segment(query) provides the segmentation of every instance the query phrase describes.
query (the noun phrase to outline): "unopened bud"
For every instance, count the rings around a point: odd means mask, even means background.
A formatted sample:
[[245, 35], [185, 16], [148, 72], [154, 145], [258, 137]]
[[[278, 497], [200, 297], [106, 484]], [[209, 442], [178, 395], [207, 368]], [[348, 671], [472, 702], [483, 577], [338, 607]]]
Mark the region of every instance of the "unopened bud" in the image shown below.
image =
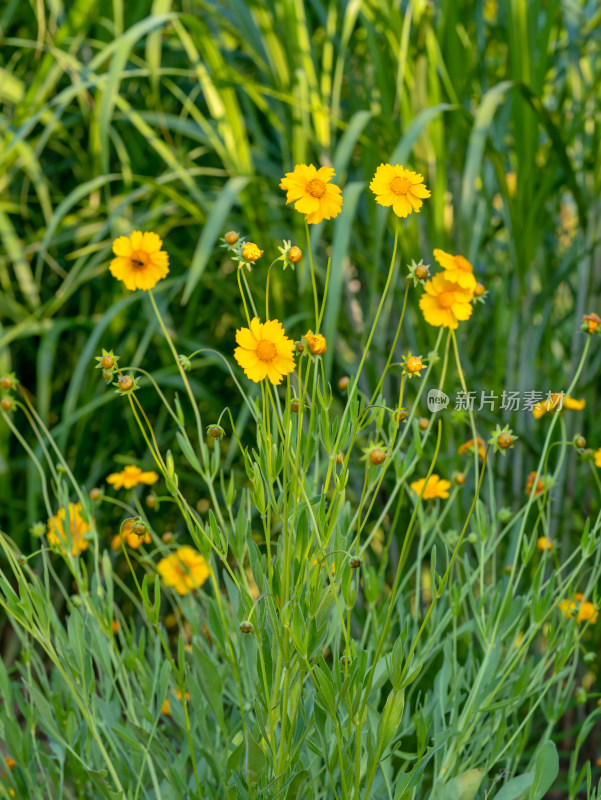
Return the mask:
[[226, 233], [224, 237], [226, 244], [232, 245], [237, 242], [239, 238], [239, 234], [235, 231], [231, 230]]
[[239, 627], [242, 634], [248, 634], [252, 633], [254, 629], [252, 623], [247, 620], [241, 622]]

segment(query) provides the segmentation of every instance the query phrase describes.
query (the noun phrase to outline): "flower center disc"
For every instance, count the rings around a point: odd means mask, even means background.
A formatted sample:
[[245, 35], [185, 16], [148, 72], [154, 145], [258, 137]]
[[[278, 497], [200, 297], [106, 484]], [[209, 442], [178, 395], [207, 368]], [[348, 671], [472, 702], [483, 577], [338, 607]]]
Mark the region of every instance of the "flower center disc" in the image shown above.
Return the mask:
[[319, 199], [323, 196], [326, 190], [326, 186], [324, 182], [320, 179], [314, 178], [307, 183], [306, 187], [306, 191], [312, 196]]
[[271, 362], [275, 357], [277, 353], [276, 347], [271, 341], [262, 340], [258, 342], [256, 350], [256, 354], [259, 359], [264, 362]]
[[410, 191], [411, 187], [411, 183], [408, 179], [403, 177], [397, 176], [391, 182], [390, 186], [390, 190], [395, 194], [400, 196], [405, 195]]
[[454, 293], [451, 291], [447, 291], [441, 293], [438, 298], [439, 305], [443, 308], [450, 308], [454, 304], [455, 300]]
[[148, 254], [141, 250], [133, 252], [130, 257], [131, 263], [134, 269], [139, 269], [143, 268], [147, 265], [148, 261]]

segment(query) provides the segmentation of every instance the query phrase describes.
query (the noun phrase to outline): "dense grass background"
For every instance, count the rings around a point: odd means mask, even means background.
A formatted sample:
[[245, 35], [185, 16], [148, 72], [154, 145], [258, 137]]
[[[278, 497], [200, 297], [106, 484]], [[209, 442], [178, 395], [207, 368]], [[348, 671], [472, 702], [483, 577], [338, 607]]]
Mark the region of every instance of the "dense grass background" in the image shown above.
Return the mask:
[[[342, 216], [312, 232], [322, 278], [329, 255], [333, 266], [324, 329], [329, 344], [326, 367], [333, 380], [353, 370], [384, 282], [392, 241], [391, 216], [376, 206], [366, 187], [380, 161], [400, 162], [423, 173], [433, 194], [420, 216], [402, 225], [402, 263], [414, 258], [431, 262], [433, 246], [466, 254], [491, 293], [459, 335], [470, 388], [492, 392], [565, 389], [581, 349], [580, 314], [601, 308], [601, 132], [598, 100], [601, 80], [601, 13], [596, 2], [513, 0], [501, 2], [354, 0], [271, 0], [212, 2], [61, 0], [7, 0], [0, 12], [0, 373], [14, 370], [54, 432], [78, 479], [90, 489], [118, 464], [144, 455], [143, 441], [92, 367], [101, 347], [113, 348], [123, 361], [149, 369], [164, 387], [181, 386], [144, 295], [127, 293], [108, 273], [112, 238], [133, 229], [155, 229], [165, 240], [173, 268], [156, 293], [184, 352], [212, 346], [231, 358], [234, 330], [242, 321], [233, 268], [216, 245], [226, 229], [237, 228], [266, 249], [264, 260], [275, 258], [277, 240], [290, 237], [304, 249], [302, 218], [285, 206], [278, 180], [297, 162], [332, 163], [345, 196]], [[4, 426], [0, 428], [0, 526], [27, 550], [29, 526], [45, 516], [35, 469]], [[554, 518], [564, 554], [594, 504], [587, 464], [577, 464], [575, 454], [563, 473]], [[525, 478], [538, 456], [544, 424], [523, 413], [508, 417], [522, 443], [504, 462], [505, 481], [498, 484], [500, 506], [523, 497]], [[242, 404], [220, 361], [206, 356], [212, 367], [190, 377], [207, 423], [229, 404], [243, 429]], [[306, 271], [300, 264], [296, 273], [275, 274], [273, 308], [287, 325], [308, 326], [312, 306]], [[583, 432], [593, 448], [601, 447], [601, 425], [597, 413], [601, 350], [594, 347], [581, 384], [588, 408], [568, 421], [568, 433]], [[404, 288], [401, 284], [385, 310], [392, 339]], [[408, 338], [398, 348], [426, 353], [435, 340]], [[169, 423], [157, 403], [154, 409], [162, 444], [170, 441]], [[458, 417], [456, 442], [445, 442], [447, 457], [469, 434]], [[259, 296], [266, 268], [259, 263], [250, 278]], [[366, 377], [377, 375], [381, 365], [373, 358]], [[416, 319], [417, 298], [410, 297], [409, 319]], [[483, 430], [499, 415], [480, 414]], [[143, 389], [144, 402], [152, 409], [152, 392]], [[376, 343], [384, 355], [388, 340]]]

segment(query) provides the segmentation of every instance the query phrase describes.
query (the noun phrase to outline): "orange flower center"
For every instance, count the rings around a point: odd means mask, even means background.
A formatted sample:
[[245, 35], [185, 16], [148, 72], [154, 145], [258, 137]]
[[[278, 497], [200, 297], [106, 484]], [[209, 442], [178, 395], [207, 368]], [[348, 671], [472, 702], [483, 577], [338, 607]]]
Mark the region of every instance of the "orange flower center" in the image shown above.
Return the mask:
[[423, 364], [421, 358], [415, 357], [411, 357], [407, 359], [406, 364], [407, 370], [411, 372], [418, 372], [423, 368]]
[[130, 260], [131, 264], [134, 269], [140, 269], [144, 268], [147, 264], [149, 259], [147, 253], [142, 250], [138, 250], [131, 253]]
[[398, 176], [391, 181], [390, 186], [390, 191], [396, 195], [400, 196], [404, 196], [410, 191], [411, 187], [411, 182], [407, 178]]
[[277, 354], [276, 346], [271, 342], [266, 340], [262, 340], [258, 342], [256, 349], [256, 354], [260, 361], [266, 362], [270, 362], [274, 359]]
[[313, 197], [319, 199], [325, 194], [326, 190], [326, 186], [325, 182], [318, 178], [314, 178], [309, 181], [306, 186], [306, 191]]
[[443, 291], [438, 297], [438, 302], [439, 306], [446, 309], [452, 307], [455, 302], [454, 292], [450, 291]]

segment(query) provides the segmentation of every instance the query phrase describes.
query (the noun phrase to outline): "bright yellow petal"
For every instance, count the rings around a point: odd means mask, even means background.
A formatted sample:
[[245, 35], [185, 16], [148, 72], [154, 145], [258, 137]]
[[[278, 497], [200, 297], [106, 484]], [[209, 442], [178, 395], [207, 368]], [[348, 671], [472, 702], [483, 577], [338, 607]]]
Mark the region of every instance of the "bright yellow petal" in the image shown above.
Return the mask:
[[257, 344], [257, 340], [251, 330], [247, 328], [243, 328], [237, 330], [235, 335], [236, 341], [241, 347], [251, 350], [255, 349]]
[[113, 243], [113, 251], [117, 256], [126, 257], [130, 257], [132, 250], [131, 243], [129, 237], [121, 236], [116, 239]]

